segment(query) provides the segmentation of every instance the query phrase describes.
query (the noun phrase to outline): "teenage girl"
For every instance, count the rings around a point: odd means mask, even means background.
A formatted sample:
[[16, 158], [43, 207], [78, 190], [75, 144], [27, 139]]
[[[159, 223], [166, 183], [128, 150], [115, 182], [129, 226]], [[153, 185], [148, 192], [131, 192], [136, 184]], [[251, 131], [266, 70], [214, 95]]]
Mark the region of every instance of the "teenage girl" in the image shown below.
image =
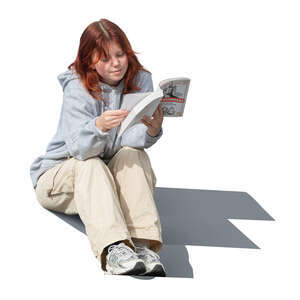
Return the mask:
[[58, 78], [63, 90], [63, 100], [57, 132], [48, 145], [45, 154], [38, 157], [31, 165], [30, 173], [38, 201], [44, 208], [68, 214], [79, 214], [84, 226], [93, 252], [106, 274], [123, 274], [157, 276], [165, 276], [165, 270], [157, 254], [162, 248], [162, 233], [160, 220], [153, 196], [156, 180], [148, 155], [144, 149], [152, 146], [162, 135], [163, 112], [160, 104], [151, 118], [144, 116], [141, 122], [129, 128], [118, 140], [116, 136], [118, 127], [130, 112], [120, 109], [123, 94], [154, 91], [151, 74], [139, 62], [124, 32], [115, 24], [104, 18], [90, 24], [82, 34], [76, 59]]

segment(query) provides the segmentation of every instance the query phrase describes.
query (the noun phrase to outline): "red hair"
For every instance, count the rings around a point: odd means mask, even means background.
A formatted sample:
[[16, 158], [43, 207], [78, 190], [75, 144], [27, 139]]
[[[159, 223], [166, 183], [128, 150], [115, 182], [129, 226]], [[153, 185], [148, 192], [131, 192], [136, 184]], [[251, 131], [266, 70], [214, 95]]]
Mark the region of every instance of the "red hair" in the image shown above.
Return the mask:
[[122, 93], [125, 94], [134, 91], [138, 91], [141, 89], [134, 84], [134, 79], [137, 74], [141, 70], [151, 73], [140, 64], [124, 32], [115, 24], [106, 19], [100, 19], [102, 20], [90, 24], [84, 31], [81, 36], [78, 52], [76, 59], [68, 68], [69, 69], [74, 68], [81, 81], [87, 90], [94, 98], [105, 102], [103, 97], [101, 95], [102, 91], [99, 85], [99, 81], [104, 82], [102, 77], [98, 74], [96, 70], [92, 68], [93, 61], [92, 61], [94, 54], [99, 60], [102, 56], [107, 57], [109, 56], [108, 50], [108, 46], [110, 42], [114, 41], [119, 44], [122, 49], [126, 54], [128, 59], [128, 69], [124, 76], [124, 87]]

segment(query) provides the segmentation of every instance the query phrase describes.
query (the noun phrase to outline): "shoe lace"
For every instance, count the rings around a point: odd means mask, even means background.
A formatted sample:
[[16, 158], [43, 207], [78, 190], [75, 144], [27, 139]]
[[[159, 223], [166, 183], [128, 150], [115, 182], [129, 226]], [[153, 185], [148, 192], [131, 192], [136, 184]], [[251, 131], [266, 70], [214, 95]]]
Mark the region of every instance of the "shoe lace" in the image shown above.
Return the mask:
[[134, 252], [127, 246], [123, 244], [116, 244], [118, 245], [113, 245], [109, 246], [108, 251], [108, 253], [113, 253], [110, 255], [114, 254], [112, 255], [116, 258], [114, 259], [115, 261], [117, 256], [121, 261], [121, 259], [124, 260], [129, 258], [133, 256], [134, 256]]
[[159, 261], [160, 259], [159, 255], [157, 254], [153, 251], [145, 247], [142, 247], [136, 246], [137, 251], [138, 255], [147, 259], [148, 260], [150, 260]]

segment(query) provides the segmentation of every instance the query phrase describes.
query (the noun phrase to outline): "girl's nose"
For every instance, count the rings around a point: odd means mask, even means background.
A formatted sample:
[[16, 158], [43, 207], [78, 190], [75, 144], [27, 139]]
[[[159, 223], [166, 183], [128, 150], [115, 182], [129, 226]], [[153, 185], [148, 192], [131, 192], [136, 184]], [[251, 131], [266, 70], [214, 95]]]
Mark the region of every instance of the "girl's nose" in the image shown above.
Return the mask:
[[112, 65], [115, 66], [116, 66], [120, 64], [119, 59], [115, 57], [116, 58], [112, 58]]

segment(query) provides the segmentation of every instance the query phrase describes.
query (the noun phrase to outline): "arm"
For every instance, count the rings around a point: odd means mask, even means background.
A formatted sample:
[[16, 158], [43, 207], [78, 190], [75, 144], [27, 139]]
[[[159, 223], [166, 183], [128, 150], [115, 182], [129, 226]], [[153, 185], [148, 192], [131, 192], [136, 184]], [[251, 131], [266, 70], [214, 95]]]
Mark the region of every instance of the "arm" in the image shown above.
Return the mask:
[[98, 118], [96, 108], [93, 103], [94, 99], [81, 87], [77, 83], [73, 81], [66, 86], [64, 90], [62, 114], [62, 125], [63, 137], [70, 155], [80, 160], [84, 160], [99, 155], [104, 152], [109, 134], [108, 132], [103, 132], [98, 128], [96, 126], [96, 119]]
[[[153, 137], [147, 133], [147, 129], [148, 130], [147, 126], [142, 123], [139, 123], [134, 125], [125, 131], [122, 136], [121, 141], [121, 146], [130, 146], [136, 148], [148, 148], [155, 144], [162, 135], [164, 133], [162, 127], [157, 136]], [[137, 75], [139, 75], [137, 85], [142, 89], [138, 92], [153, 92], [153, 83], [151, 74], [147, 72], [141, 72]]]

